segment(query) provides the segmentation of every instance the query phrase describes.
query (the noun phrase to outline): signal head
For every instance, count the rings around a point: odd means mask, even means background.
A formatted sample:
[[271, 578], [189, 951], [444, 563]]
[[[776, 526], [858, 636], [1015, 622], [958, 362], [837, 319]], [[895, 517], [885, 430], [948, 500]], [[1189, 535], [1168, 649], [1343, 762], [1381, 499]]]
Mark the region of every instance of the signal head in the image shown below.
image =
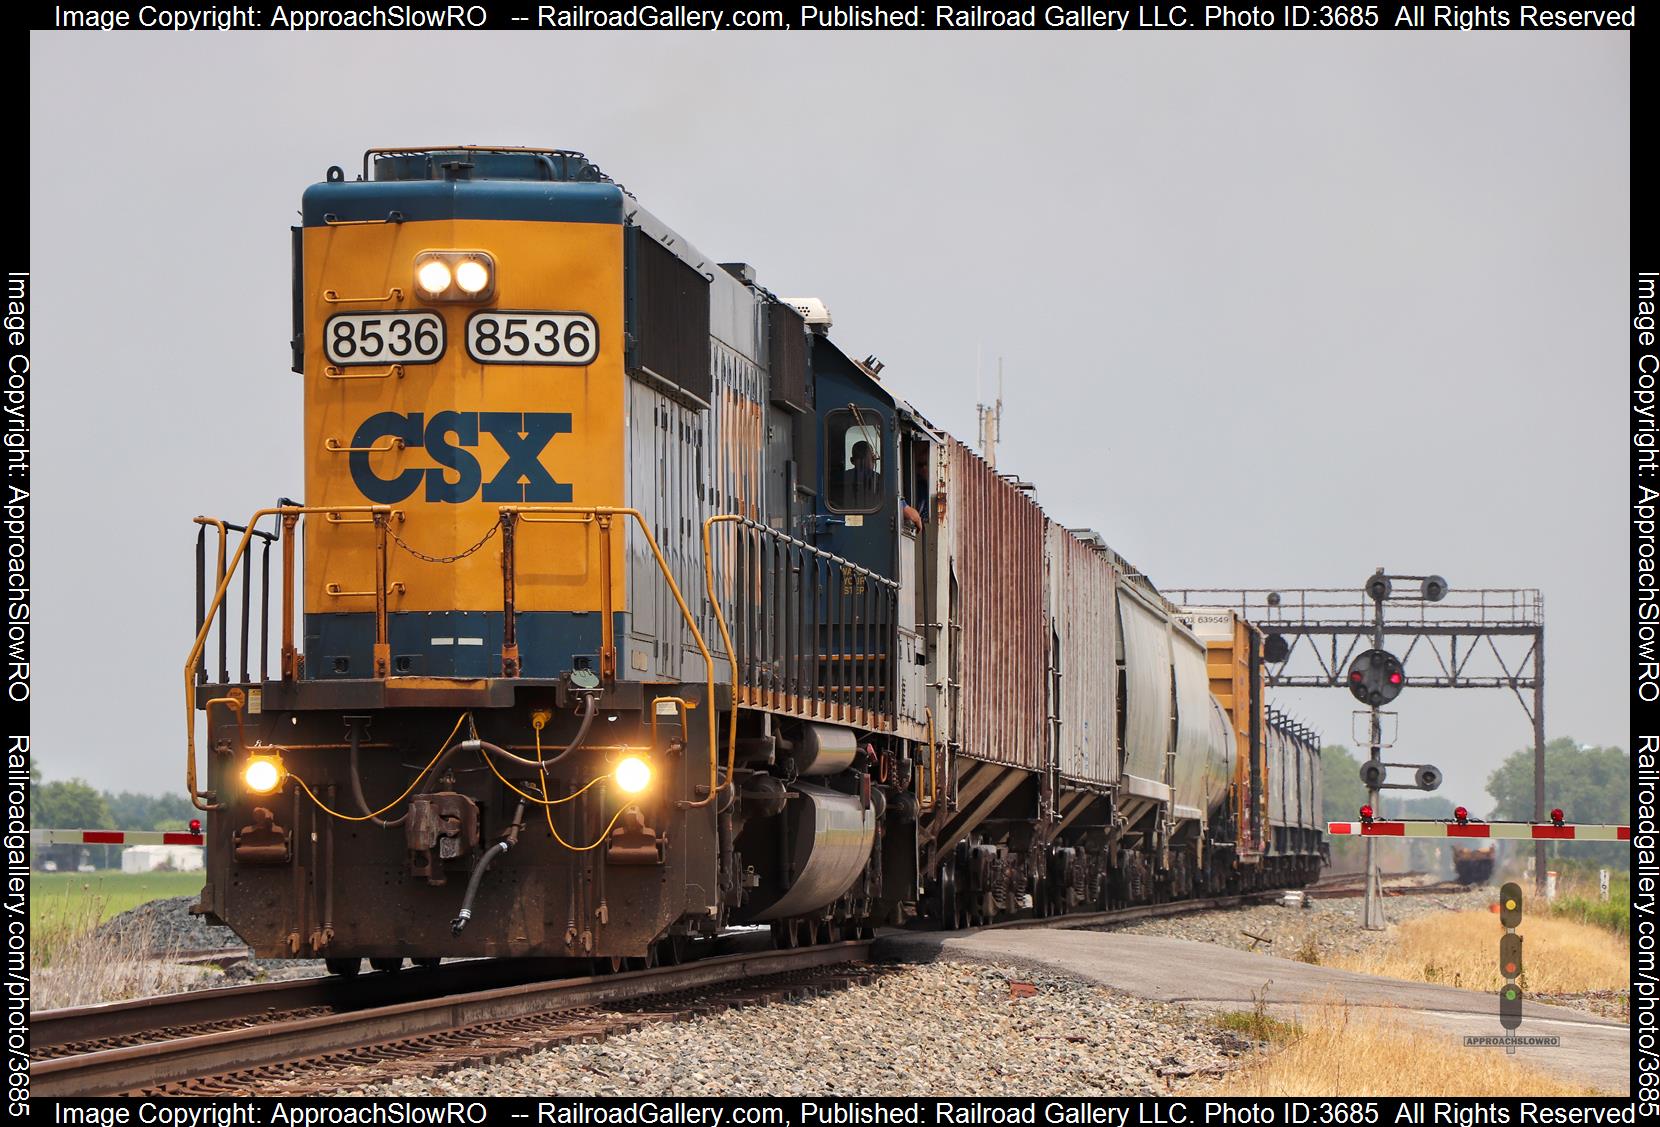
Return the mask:
[[1508, 929], [1520, 926], [1522, 915], [1522, 904], [1523, 900], [1521, 886], [1515, 882], [1507, 882], [1501, 888], [1499, 896], [1500, 920], [1501, 924]]
[[1284, 636], [1276, 633], [1267, 635], [1264, 640], [1262, 654], [1263, 660], [1272, 663], [1284, 662], [1289, 656], [1290, 648]]
[[1522, 994], [1520, 989], [1515, 983], [1507, 983], [1500, 989], [1500, 1022], [1502, 1027], [1508, 1030], [1513, 1030], [1519, 1027], [1522, 1019]]
[[1500, 938], [1500, 973], [1507, 979], [1514, 979], [1520, 976], [1522, 972], [1522, 937], [1514, 932], [1506, 932]]
[[1421, 595], [1424, 600], [1430, 602], [1438, 602], [1445, 598], [1449, 588], [1445, 578], [1437, 575], [1431, 575], [1423, 579], [1421, 586]]
[[1370, 649], [1356, 656], [1348, 669], [1348, 686], [1353, 696], [1363, 704], [1375, 707], [1386, 704], [1395, 699], [1405, 686], [1404, 671], [1398, 658], [1386, 651], [1379, 649]]
[[1368, 579], [1364, 588], [1366, 594], [1375, 601], [1381, 602], [1388, 598], [1392, 591], [1391, 580], [1380, 571]]

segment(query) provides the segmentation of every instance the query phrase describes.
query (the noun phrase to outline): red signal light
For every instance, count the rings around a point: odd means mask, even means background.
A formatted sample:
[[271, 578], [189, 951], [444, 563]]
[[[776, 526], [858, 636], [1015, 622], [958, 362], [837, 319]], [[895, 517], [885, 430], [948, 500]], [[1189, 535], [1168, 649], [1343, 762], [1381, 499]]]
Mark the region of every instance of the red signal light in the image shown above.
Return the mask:
[[1350, 681], [1354, 683], [1361, 683], [1364, 679], [1364, 674], [1357, 670], [1350, 673]]
[[1363, 804], [1359, 809], [1359, 814], [1362, 820], [1368, 822], [1372, 820], [1374, 815], [1373, 807], [1368, 804]]
[[1552, 809], [1550, 813], [1552, 822], [1557, 826], [1563, 825], [1564, 821], [1564, 812], [1560, 809]]
[[1398, 671], [1394, 671], [1389, 674], [1389, 683], [1393, 685], [1399, 685], [1403, 683], [1404, 679], [1402, 673]]
[[192, 818], [189, 822], [189, 832], [193, 834], [200, 834], [202, 829], [202, 821], [198, 818]]
[[1468, 809], [1462, 806], [1457, 806], [1454, 811], [1454, 816], [1457, 822], [1462, 825], [1466, 823], [1468, 818]]

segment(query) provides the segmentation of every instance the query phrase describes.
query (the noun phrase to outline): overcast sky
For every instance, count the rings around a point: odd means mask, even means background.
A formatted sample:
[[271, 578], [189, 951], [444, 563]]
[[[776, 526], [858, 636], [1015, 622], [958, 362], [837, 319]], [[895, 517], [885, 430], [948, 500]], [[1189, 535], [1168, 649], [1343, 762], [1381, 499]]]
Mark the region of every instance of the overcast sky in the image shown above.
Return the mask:
[[[1456, 586], [1539, 586], [1547, 599], [1548, 732], [1628, 748], [1624, 320], [1629, 262], [1629, 47], [1624, 34], [609, 34], [36, 34], [31, 37], [30, 228], [34, 278], [34, 749], [47, 778], [82, 776], [107, 789], [183, 790], [181, 668], [191, 635], [194, 515], [235, 518], [302, 489], [300, 378], [288, 372], [289, 229], [305, 187], [372, 146], [455, 142], [581, 148], [712, 258], [750, 261], [775, 293], [823, 297], [845, 349], [885, 360], [884, 380], [943, 427], [973, 440], [976, 351], [1008, 373], [1000, 469], [1021, 473], [1056, 520], [1094, 528], [1161, 585], [1358, 586], [1374, 567], [1445, 574]], [[1400, 699], [1402, 756], [1441, 765], [1446, 797], [1486, 810], [1485, 776], [1531, 730], [1508, 692], [1409, 692]], [[1332, 689], [1282, 698], [1334, 742], [1349, 742], [1351, 699]], [[1370, 506], [1357, 499], [1386, 479], [1394, 494]]]

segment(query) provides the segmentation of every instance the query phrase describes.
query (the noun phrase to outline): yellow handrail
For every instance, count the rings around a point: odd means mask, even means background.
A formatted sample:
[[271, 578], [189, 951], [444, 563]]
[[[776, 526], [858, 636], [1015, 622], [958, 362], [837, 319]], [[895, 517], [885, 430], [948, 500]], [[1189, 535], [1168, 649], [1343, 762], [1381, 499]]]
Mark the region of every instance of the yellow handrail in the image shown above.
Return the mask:
[[[282, 506], [259, 509], [245, 524], [243, 534], [232, 557], [224, 569], [184, 665], [185, 692], [187, 716], [187, 790], [193, 806], [204, 811], [220, 808], [218, 803], [203, 801], [214, 797], [212, 792], [198, 790], [194, 740], [195, 728], [195, 668], [230, 582], [243, 558], [259, 521], [267, 515], [280, 515], [287, 521], [304, 514], [324, 512], [365, 512], [375, 514], [390, 514], [390, 506], [373, 505], [369, 506], [338, 506], [328, 507]], [[285, 567], [285, 585], [289, 580], [289, 568]]]
[[[708, 712], [709, 778], [708, 794], [701, 800], [681, 802], [681, 806], [688, 809], [702, 807], [713, 802], [718, 792], [718, 733], [713, 658], [658, 545], [640, 510], [627, 507], [599, 506], [501, 506], [500, 512], [521, 516], [525, 514], [588, 514], [597, 518], [616, 517], [631, 517], [639, 527], [697, 645], [706, 667], [706, 707]], [[606, 585], [605, 600], [609, 604], [610, 569], [605, 568], [601, 581]]]
[[927, 727], [929, 748], [928, 769], [929, 797], [928, 808], [932, 809], [937, 803], [937, 746], [935, 732], [934, 718], [931, 708], [924, 708]]

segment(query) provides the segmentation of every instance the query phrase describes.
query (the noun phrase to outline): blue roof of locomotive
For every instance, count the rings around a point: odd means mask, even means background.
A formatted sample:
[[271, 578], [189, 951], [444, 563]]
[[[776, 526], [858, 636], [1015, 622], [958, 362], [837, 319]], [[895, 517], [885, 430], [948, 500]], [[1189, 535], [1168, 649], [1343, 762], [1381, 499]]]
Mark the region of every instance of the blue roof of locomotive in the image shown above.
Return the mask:
[[324, 226], [330, 222], [468, 219], [517, 220], [622, 224], [628, 192], [580, 154], [558, 150], [530, 151], [455, 148], [402, 151], [371, 151], [365, 158], [365, 175], [373, 157], [373, 178], [346, 181], [337, 168], [330, 173], [342, 177], [312, 185], [303, 195], [302, 214], [305, 227]]

